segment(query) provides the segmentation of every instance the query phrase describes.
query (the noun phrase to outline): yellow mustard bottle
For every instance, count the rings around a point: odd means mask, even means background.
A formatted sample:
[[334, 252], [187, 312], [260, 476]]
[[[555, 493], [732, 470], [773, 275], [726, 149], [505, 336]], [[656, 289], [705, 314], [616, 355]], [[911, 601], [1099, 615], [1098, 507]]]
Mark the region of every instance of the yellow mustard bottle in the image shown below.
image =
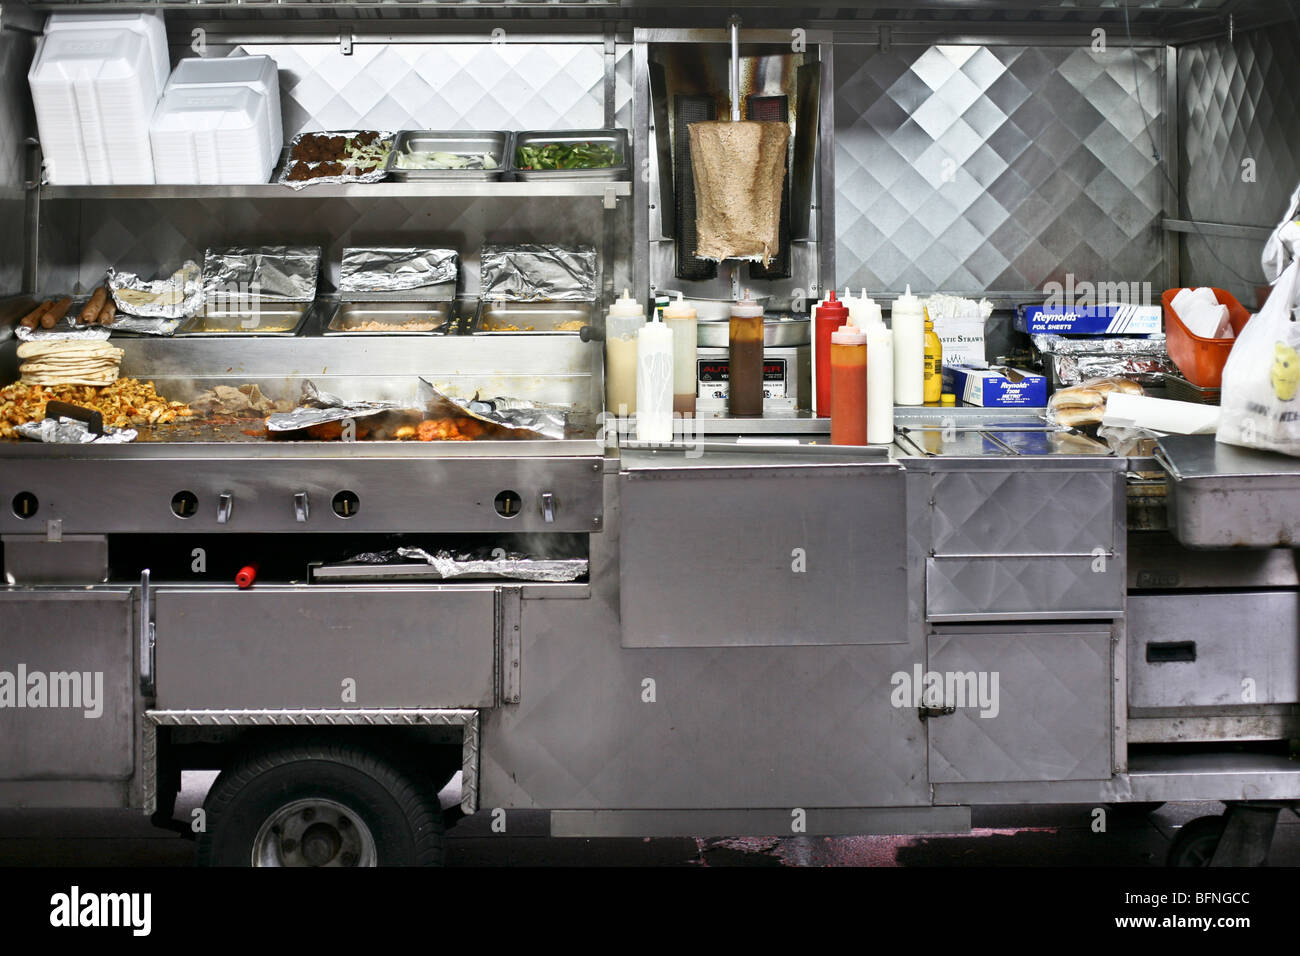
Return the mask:
[[923, 378], [924, 402], [928, 404], [940, 402], [943, 390], [942, 357], [942, 343], [934, 329], [933, 322], [926, 308], [924, 330], [924, 373]]

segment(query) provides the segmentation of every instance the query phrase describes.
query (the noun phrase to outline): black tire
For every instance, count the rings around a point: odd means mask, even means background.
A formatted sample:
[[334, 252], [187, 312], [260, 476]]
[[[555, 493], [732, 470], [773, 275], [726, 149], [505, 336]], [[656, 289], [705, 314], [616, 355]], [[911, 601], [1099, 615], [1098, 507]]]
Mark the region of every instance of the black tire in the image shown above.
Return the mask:
[[1208, 866], [1223, 836], [1226, 826], [1226, 815], [1195, 818], [1180, 829], [1171, 844], [1165, 863], [1171, 867], [1203, 867]]
[[[251, 866], [255, 846], [266, 847], [273, 837], [259, 835], [265, 825], [296, 803], [319, 800], [342, 808], [354, 823], [344, 822], [336, 828], [339, 832], [368, 833], [369, 840], [375, 865], [422, 866], [443, 864], [443, 823], [437, 796], [385, 759], [359, 746], [341, 743], [318, 742], [298, 744], [246, 754], [220, 774], [205, 800], [206, 828], [199, 836], [197, 857], [199, 866]], [[284, 862], [264, 865], [359, 865], [336, 855], [332, 863]]]

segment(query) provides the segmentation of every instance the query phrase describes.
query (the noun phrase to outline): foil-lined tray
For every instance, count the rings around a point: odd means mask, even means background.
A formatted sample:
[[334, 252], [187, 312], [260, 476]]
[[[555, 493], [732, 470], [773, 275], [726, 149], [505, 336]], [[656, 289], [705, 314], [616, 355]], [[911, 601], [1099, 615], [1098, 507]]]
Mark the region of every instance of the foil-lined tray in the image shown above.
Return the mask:
[[324, 335], [364, 336], [369, 335], [423, 335], [444, 334], [450, 331], [453, 317], [451, 303], [445, 302], [344, 302], [339, 304], [324, 329]]
[[225, 308], [216, 302], [210, 303], [176, 330], [179, 336], [216, 336], [235, 337], [258, 336], [291, 336], [297, 334], [314, 310], [314, 303], [281, 302], [255, 302], [242, 304], [237, 308]]
[[478, 316], [469, 328], [473, 334], [499, 334], [503, 333], [526, 334], [578, 334], [583, 327], [591, 325], [594, 320], [594, 305], [587, 303], [517, 303], [489, 302], [483, 304]]
[[459, 256], [455, 250], [426, 247], [360, 247], [343, 249], [338, 290], [340, 297], [347, 301], [386, 301], [423, 299], [431, 301], [444, 301], [454, 298], [458, 276]]
[[484, 301], [517, 302], [575, 301], [594, 302], [598, 297], [598, 260], [596, 250], [589, 246], [566, 247], [545, 243], [522, 244], [484, 244], [481, 251], [480, 264], [481, 297]]
[[[379, 182], [386, 178], [388, 162], [396, 135], [391, 131], [363, 130], [301, 132], [290, 142], [285, 160], [276, 181], [295, 190], [318, 184], [369, 183]], [[333, 139], [342, 137], [348, 147], [357, 136], [373, 135], [377, 149], [365, 168], [350, 165], [348, 158], [318, 160], [296, 157], [301, 144], [314, 138]], [[328, 174], [316, 176], [328, 163], [333, 163]]]
[[1107, 338], [1101, 337], [1077, 338], [1048, 334], [1030, 336], [1035, 348], [1042, 353], [1051, 373], [1054, 387], [1068, 387], [1093, 378], [1119, 376], [1132, 379], [1144, 385], [1161, 385], [1167, 374], [1177, 374], [1177, 369], [1167, 354], [1164, 336]]
[[242, 302], [260, 301], [311, 302], [316, 296], [321, 256], [321, 247], [309, 246], [212, 247], [205, 252], [202, 280], [203, 300], [229, 310], [237, 310]]

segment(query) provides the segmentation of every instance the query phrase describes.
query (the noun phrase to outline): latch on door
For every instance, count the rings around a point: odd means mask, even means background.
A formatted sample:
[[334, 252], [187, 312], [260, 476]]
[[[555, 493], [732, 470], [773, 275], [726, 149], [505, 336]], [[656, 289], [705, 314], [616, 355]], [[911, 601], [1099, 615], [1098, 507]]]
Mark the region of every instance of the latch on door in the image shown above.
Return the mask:
[[923, 706], [918, 708], [918, 716], [923, 721], [932, 718], [955, 714], [956, 710], [955, 706], [934, 707], [930, 706]]

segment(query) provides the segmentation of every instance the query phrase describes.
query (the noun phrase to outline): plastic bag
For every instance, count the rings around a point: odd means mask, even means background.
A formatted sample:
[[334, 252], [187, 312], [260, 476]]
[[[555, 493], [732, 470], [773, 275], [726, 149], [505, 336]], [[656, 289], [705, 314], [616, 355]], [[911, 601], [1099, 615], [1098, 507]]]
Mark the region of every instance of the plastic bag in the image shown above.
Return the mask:
[[1300, 291], [1300, 261], [1293, 261], [1279, 279], [1260, 313], [1248, 322], [1231, 351], [1223, 372], [1221, 398], [1221, 415], [1217, 436], [1220, 442], [1300, 456], [1300, 322], [1297, 318], [1297, 296]]
[[1261, 263], [1265, 276], [1270, 284], [1274, 284], [1290, 264], [1295, 261], [1297, 245], [1300, 245], [1300, 186], [1291, 198], [1287, 214], [1272, 234], [1266, 244], [1261, 259]]

